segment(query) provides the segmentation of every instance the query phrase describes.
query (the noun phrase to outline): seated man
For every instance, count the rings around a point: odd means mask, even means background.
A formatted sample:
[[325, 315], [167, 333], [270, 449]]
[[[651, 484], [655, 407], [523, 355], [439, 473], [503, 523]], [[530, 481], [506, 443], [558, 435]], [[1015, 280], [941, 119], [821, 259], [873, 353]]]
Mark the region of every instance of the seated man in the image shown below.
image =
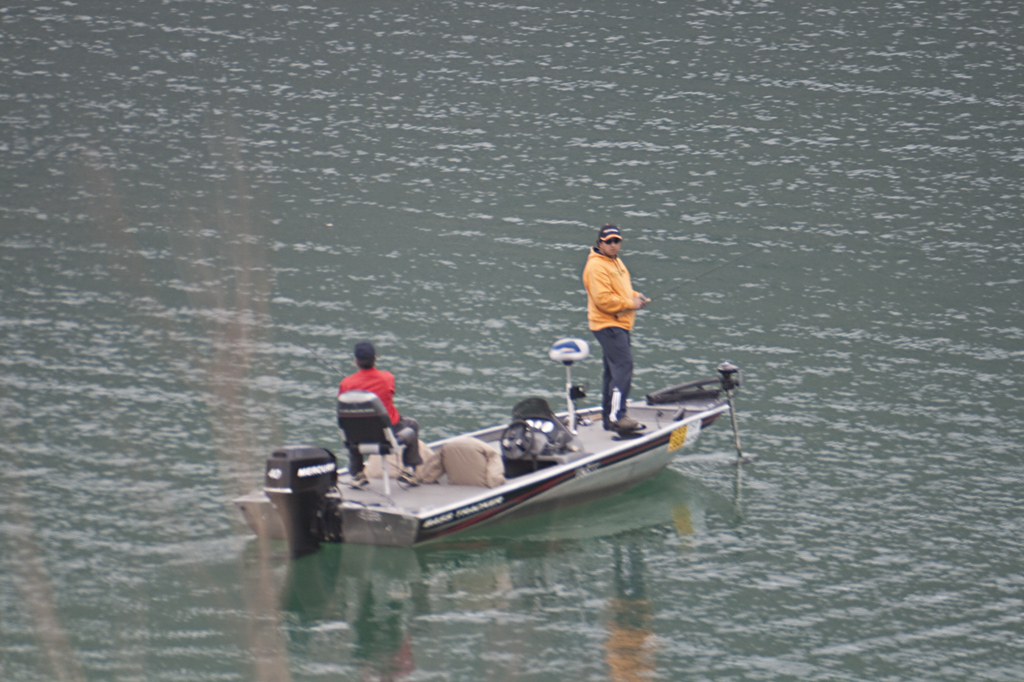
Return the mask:
[[[392, 402], [395, 391], [395, 377], [389, 372], [380, 370], [375, 367], [376, 355], [374, 346], [369, 342], [356, 343], [354, 350], [355, 364], [359, 368], [357, 372], [344, 378], [339, 385], [339, 394], [352, 390], [361, 390], [371, 392], [378, 396], [386, 408], [398, 441], [404, 444], [403, 463], [405, 467], [399, 477], [400, 481], [408, 485], [419, 485], [413, 472], [416, 466], [422, 463], [419, 451], [418, 422], [410, 417], [402, 418]], [[360, 456], [357, 461], [350, 455], [349, 470], [353, 480], [353, 487], [364, 488], [369, 485]]]

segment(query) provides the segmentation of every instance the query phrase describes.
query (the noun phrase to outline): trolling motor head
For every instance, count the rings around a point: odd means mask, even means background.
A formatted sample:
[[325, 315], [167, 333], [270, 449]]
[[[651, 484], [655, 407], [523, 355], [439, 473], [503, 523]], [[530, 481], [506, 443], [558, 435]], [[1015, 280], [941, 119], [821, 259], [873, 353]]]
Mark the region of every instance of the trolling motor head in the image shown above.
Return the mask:
[[717, 370], [721, 378], [720, 382], [723, 390], [729, 391], [742, 385], [742, 374], [739, 368], [735, 365], [729, 362], [723, 362], [718, 366]]

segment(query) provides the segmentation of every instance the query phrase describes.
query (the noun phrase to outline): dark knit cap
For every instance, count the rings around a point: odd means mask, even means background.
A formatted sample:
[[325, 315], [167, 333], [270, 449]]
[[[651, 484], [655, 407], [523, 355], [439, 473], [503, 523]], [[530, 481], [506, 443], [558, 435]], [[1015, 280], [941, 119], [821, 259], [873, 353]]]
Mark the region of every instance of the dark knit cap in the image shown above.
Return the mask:
[[356, 344], [354, 351], [354, 355], [357, 360], [370, 360], [375, 359], [376, 355], [374, 346], [369, 341], [364, 341]]

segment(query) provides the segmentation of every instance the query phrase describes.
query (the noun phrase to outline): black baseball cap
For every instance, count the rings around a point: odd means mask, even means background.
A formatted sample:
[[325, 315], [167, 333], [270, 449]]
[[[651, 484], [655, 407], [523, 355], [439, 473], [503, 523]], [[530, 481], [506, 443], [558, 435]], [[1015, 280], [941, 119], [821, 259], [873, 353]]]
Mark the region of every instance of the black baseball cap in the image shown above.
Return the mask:
[[618, 227], [612, 224], [606, 224], [600, 229], [598, 240], [604, 242], [613, 237], [622, 239], [621, 233]]

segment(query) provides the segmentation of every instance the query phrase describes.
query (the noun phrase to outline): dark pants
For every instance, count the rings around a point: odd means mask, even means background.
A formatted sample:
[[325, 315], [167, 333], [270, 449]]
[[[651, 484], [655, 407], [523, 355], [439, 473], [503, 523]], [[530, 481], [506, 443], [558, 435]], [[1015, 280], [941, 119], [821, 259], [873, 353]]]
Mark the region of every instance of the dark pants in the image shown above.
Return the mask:
[[404, 429], [411, 429], [413, 433], [409, 438], [398, 437], [399, 442], [405, 444], [403, 456], [403, 463], [406, 467], [413, 468], [424, 462], [419, 453], [419, 440], [418, 435], [419, 427], [418, 423], [415, 419], [407, 417], [400, 417], [399, 421], [395, 423], [392, 427], [397, 437]]
[[[402, 460], [405, 467], [412, 469], [424, 462], [419, 452], [418, 423], [415, 419], [402, 417], [391, 427], [399, 443], [405, 445]], [[349, 450], [349, 471], [353, 476], [363, 471], [364, 467], [364, 456], [356, 448], [356, 452]], [[410, 430], [412, 435], [402, 434], [405, 430]]]
[[[633, 370], [633, 360], [630, 343], [630, 332], [619, 327], [609, 327], [592, 332], [602, 347], [603, 357], [602, 416], [605, 425], [618, 419], [626, 413], [626, 402], [629, 396]], [[612, 415], [614, 403], [617, 412]]]

